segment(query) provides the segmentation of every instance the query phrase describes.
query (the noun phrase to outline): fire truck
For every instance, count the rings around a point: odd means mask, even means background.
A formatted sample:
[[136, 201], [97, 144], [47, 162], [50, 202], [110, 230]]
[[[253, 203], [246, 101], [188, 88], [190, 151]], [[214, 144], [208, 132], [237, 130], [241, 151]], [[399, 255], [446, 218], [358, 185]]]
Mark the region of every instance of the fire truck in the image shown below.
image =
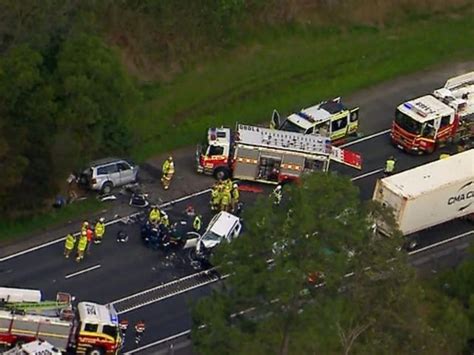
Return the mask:
[[452, 143], [460, 143], [469, 148], [472, 144], [474, 133], [474, 71], [460, 76], [449, 79], [443, 88], [435, 90], [432, 94], [423, 96], [406, 102], [397, 107], [391, 130], [391, 139], [393, 144], [399, 148], [409, 152], [420, 154], [433, 152], [440, 146]]
[[356, 135], [358, 129], [359, 111], [359, 107], [349, 108], [344, 105], [340, 96], [331, 100], [325, 101], [318, 104], [301, 110], [288, 116], [281, 121], [278, 111], [274, 110], [271, 124], [273, 128], [277, 128], [281, 130], [306, 134], [327, 135], [331, 138], [333, 145], [338, 145], [346, 141], [348, 137]]
[[70, 353], [96, 355], [117, 354], [121, 344], [117, 313], [111, 305], [101, 305], [89, 302], [79, 302], [76, 308], [72, 304], [73, 299], [70, 294], [59, 292], [55, 301], [43, 301], [40, 290], [21, 289], [0, 287], [0, 344], [9, 347], [16, 346], [37, 340], [41, 340], [49, 343], [61, 351]]
[[297, 180], [303, 173], [315, 171], [327, 171], [331, 160], [336, 161], [361, 170], [361, 156], [357, 153], [332, 146], [329, 136], [311, 135], [246, 125], [238, 124], [234, 133], [228, 128], [212, 128], [208, 129], [206, 145], [198, 146], [196, 153], [197, 172], [213, 175], [218, 179], [225, 179], [231, 176], [237, 179], [277, 184]]

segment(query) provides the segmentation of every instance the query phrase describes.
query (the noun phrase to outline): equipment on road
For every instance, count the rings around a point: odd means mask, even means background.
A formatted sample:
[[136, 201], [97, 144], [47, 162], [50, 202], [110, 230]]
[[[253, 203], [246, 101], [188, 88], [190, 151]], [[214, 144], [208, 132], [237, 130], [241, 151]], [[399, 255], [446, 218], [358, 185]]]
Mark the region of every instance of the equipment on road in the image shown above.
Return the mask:
[[121, 342], [118, 325], [118, 316], [112, 305], [105, 306], [89, 302], [79, 302], [75, 309], [72, 305], [72, 298], [70, 294], [58, 292], [56, 301], [41, 301], [41, 291], [35, 290], [8, 288], [0, 287], [0, 342], [10, 347], [39, 339], [49, 342], [56, 348], [64, 352], [96, 354], [116, 354]]
[[443, 88], [435, 90], [432, 94], [423, 96], [406, 102], [397, 107], [391, 130], [391, 139], [393, 144], [403, 150], [420, 154], [434, 152], [438, 147], [451, 143], [467, 145], [468, 149], [473, 146], [474, 130], [474, 71], [466, 74], [449, 79]]
[[284, 131], [327, 136], [331, 139], [333, 145], [337, 145], [343, 143], [347, 137], [356, 135], [358, 129], [359, 107], [348, 109], [342, 102], [341, 98], [337, 97], [332, 100], [322, 102], [316, 105], [301, 110], [288, 116], [281, 122], [279, 112], [274, 109], [270, 127]]
[[208, 130], [207, 145], [198, 148], [196, 154], [197, 172], [214, 175], [218, 180], [225, 180], [232, 174], [234, 178], [244, 180], [275, 184], [297, 180], [302, 174], [314, 171], [327, 171], [331, 160], [359, 169], [361, 168], [361, 155], [332, 146], [329, 137], [320, 135], [307, 135], [300, 133], [288, 132], [253, 126], [238, 124], [232, 138], [230, 128], [212, 128]]
[[[416, 246], [416, 232], [441, 224], [454, 219], [463, 217], [474, 213], [474, 150], [471, 150], [453, 155], [445, 159], [439, 160], [378, 180], [373, 195], [373, 199], [393, 209], [395, 219], [402, 234], [410, 237], [412, 247]], [[386, 235], [387, 227], [377, 222], [377, 230]]]

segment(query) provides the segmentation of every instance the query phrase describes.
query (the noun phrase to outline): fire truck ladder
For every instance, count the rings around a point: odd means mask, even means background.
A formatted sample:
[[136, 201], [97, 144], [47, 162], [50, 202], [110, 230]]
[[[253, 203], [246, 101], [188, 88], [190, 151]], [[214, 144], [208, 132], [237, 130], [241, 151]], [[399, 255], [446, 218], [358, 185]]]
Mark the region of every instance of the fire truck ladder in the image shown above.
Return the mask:
[[3, 305], [3, 308], [7, 310], [24, 312], [39, 311], [48, 310], [68, 308], [69, 304], [68, 302], [50, 301], [43, 301], [41, 302], [23, 302], [7, 303]]

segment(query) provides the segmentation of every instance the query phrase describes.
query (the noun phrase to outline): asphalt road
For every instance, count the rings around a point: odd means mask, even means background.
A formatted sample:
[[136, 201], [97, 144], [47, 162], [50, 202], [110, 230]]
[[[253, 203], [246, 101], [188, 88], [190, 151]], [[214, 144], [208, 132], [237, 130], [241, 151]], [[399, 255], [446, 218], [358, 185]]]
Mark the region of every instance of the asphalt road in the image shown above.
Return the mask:
[[[57, 291], [65, 291], [74, 295], [79, 300], [88, 300], [101, 303], [111, 302], [126, 296], [185, 276], [195, 272], [190, 265], [185, 253], [168, 254], [144, 248], [140, 239], [138, 226], [118, 223], [108, 227], [103, 245], [93, 245], [90, 253], [83, 262], [77, 263], [72, 259], [67, 260], [62, 256], [63, 242], [55, 243], [43, 248], [0, 262], [0, 284], [4, 286], [42, 289], [45, 298], [54, 298]], [[361, 92], [345, 100], [350, 104], [361, 105], [361, 129], [368, 136], [389, 128], [395, 106], [400, 102], [411, 97], [428, 92], [442, 85], [447, 77], [474, 69], [474, 63], [465, 63], [399, 79]], [[397, 170], [404, 170], [438, 158], [438, 154], [430, 156], [410, 156], [389, 145], [388, 134], [383, 134], [353, 145], [347, 148], [361, 153], [363, 157], [363, 170], [359, 171], [333, 164], [331, 170], [357, 178], [354, 183], [359, 187], [362, 199], [370, 199], [377, 178], [381, 177], [381, 172], [372, 173], [382, 168], [387, 156], [394, 155], [397, 159]], [[142, 344], [146, 344], [189, 329], [191, 321], [189, 311], [189, 304], [209, 292], [210, 287], [206, 286], [130, 312], [123, 315], [132, 322], [142, 318], [148, 325]], [[164, 192], [156, 188], [156, 179], [159, 175], [159, 165], [163, 156], [149, 162], [146, 167], [146, 185], [155, 201], [167, 201], [211, 186], [213, 179], [206, 177], [196, 176], [193, 170], [193, 148], [188, 148], [174, 153], [177, 169], [177, 175], [170, 191]], [[438, 267], [453, 266], [468, 255], [456, 243], [455, 247], [443, 246], [435, 258], [426, 256], [415, 265], [427, 273]], [[424, 232], [421, 247], [473, 229], [471, 224], [461, 221], [454, 221]], [[187, 205], [191, 204], [205, 217], [205, 221], [211, 219], [208, 207], [209, 194], [204, 194], [175, 204], [167, 209], [171, 219], [179, 218]], [[130, 236], [129, 242], [124, 244], [117, 243], [114, 238], [119, 230], [125, 230]], [[248, 205], [257, 197], [258, 193], [242, 192], [242, 200]], [[129, 208], [113, 205], [109, 209], [111, 214], [117, 207], [128, 213]], [[126, 345], [126, 350], [131, 349], [129, 340]], [[264, 193], [268, 193], [268, 187], [264, 187]], [[457, 250], [453, 254], [445, 250]], [[57, 237], [51, 234], [50, 239]], [[441, 263], [441, 258], [447, 262]]]

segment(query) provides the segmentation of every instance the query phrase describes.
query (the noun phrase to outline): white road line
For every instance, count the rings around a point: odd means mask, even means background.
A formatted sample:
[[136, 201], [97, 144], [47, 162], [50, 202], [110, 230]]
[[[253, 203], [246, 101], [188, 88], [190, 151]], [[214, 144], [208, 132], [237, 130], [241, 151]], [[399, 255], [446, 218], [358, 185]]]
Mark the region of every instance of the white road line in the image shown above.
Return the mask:
[[462, 238], [470, 235], [474, 233], [474, 230], [471, 230], [453, 237], [427, 246], [413, 251], [408, 253], [409, 256], [414, 255], [424, 251], [432, 249], [437, 247], [451, 242]]
[[137, 353], [141, 351], [149, 348], [155, 346], [168, 342], [180, 337], [187, 335], [191, 333], [191, 328], [187, 330], [179, 333], [166, 338], [161, 339], [143, 346], [129, 351], [124, 353], [124, 355]]
[[388, 129], [381, 131], [361, 138], [344, 144], [338, 147], [343, 148], [369, 140], [388, 133], [392, 130], [391, 129]]
[[[26, 254], [56, 244], [65, 240], [65, 237], [62, 237], [31, 248], [0, 258], [0, 263]], [[208, 189], [202, 190], [165, 203], [158, 206], [161, 208], [167, 207], [169, 206], [203, 194], [210, 192], [211, 190], [209, 187]], [[135, 216], [142, 212], [136, 212], [126, 216], [122, 217], [109, 221], [104, 224], [107, 226], [112, 225], [121, 221], [127, 218]], [[81, 232], [77, 232], [73, 234], [78, 237]]]
[[81, 274], [83, 274], [96, 269], [100, 268], [102, 266], [100, 264], [84, 269], [74, 273], [66, 275], [65, 278], [66, 279], [68, 279], [77, 276]]
[[377, 169], [373, 171], [365, 173], [361, 175], [357, 176], [353, 178], [351, 178], [351, 181], [355, 181], [372, 175], [376, 174], [383, 171], [382, 167], [381, 169]]

